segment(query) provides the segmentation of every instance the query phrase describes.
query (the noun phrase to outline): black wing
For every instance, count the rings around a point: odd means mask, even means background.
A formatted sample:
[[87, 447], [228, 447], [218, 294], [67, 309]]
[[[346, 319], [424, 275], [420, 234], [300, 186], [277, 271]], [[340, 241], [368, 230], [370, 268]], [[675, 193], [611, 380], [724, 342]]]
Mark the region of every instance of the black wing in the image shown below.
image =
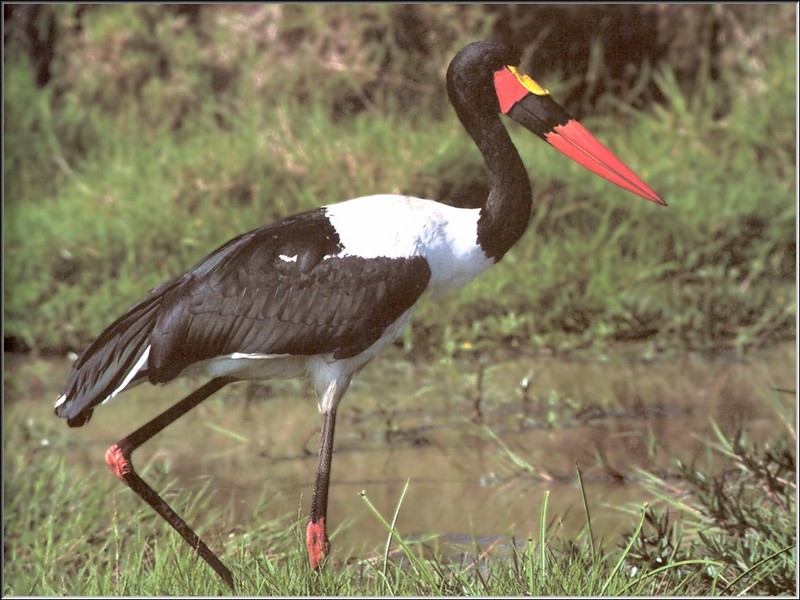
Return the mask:
[[322, 208], [256, 231], [239, 238], [204, 261], [187, 274], [185, 282], [166, 293], [152, 334], [147, 376], [154, 382], [169, 381], [192, 363], [235, 352], [304, 355], [333, 353], [335, 358], [344, 358], [358, 354], [376, 341], [391, 324], [413, 305], [425, 289], [430, 278], [430, 268], [422, 256], [400, 259], [341, 256], [341, 245]]
[[257, 230], [234, 240], [206, 259], [185, 275], [186, 281], [165, 294], [150, 341], [151, 347], [147, 374], [152, 382], [169, 381], [192, 363], [235, 352], [304, 355], [333, 353], [335, 358], [345, 358], [359, 353], [379, 339], [384, 330], [413, 305], [425, 289], [430, 277], [428, 262], [422, 257], [399, 259], [341, 256], [342, 248], [338, 235], [322, 209], [317, 209]]
[[310, 211], [234, 238], [180, 277], [161, 284], [107, 328], [76, 362], [56, 412], [76, 426], [88, 420], [92, 409], [122, 384], [149, 344], [150, 350], [146, 365], [128, 382], [128, 386], [146, 377], [153, 383], [170, 381], [193, 363], [236, 352], [305, 355], [332, 353], [337, 359], [354, 356], [378, 340], [388, 326], [413, 305], [425, 289], [430, 278], [430, 269], [424, 257], [368, 259], [342, 255], [343, 247], [323, 208]]

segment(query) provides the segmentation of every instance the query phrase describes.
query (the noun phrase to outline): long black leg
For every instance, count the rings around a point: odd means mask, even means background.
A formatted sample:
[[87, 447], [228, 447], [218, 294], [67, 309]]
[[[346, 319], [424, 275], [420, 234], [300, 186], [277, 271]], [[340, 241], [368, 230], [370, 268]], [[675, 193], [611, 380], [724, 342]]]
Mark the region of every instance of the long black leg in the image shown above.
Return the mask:
[[229, 586], [233, 591], [234, 587], [232, 575], [219, 559], [175, 511], [135, 472], [131, 459], [132, 452], [162, 430], [224, 386], [234, 380], [225, 378], [218, 378], [212, 380], [173, 406], [109, 448], [106, 454], [106, 462], [114, 473], [127, 485], [144, 500], [178, 532]]
[[336, 407], [323, 415], [323, 423], [320, 444], [318, 466], [312, 499], [310, 519], [307, 528], [307, 547], [312, 568], [317, 569], [329, 552], [330, 546], [326, 531], [326, 520], [328, 496], [336, 415]]

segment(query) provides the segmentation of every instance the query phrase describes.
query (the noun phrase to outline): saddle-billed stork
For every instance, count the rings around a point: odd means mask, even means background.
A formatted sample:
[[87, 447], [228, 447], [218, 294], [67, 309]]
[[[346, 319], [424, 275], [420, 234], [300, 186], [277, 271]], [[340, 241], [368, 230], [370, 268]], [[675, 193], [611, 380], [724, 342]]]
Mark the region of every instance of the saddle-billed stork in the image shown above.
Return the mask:
[[499, 116], [504, 113], [583, 166], [623, 188], [657, 204], [665, 204], [661, 198], [553, 100], [548, 92], [520, 69], [520, 53], [494, 40], [469, 43], [452, 59], [446, 74], [448, 96], [461, 122], [483, 155], [491, 183], [488, 197], [481, 208], [456, 208], [429, 200], [397, 195], [374, 195], [329, 205], [283, 219], [232, 239], [183, 274], [156, 287], [108, 327], [76, 360], [71, 374], [56, 402], [56, 414], [74, 427], [87, 423], [95, 407], [142, 382], [165, 383], [185, 374], [210, 376], [208, 383], [109, 448], [105, 459], [113, 472], [170, 523], [231, 588], [232, 574], [186, 523], [134, 470], [130, 455], [139, 446], [222, 387], [234, 381], [307, 375], [315, 386], [322, 419], [322, 432], [306, 542], [312, 568], [318, 568], [329, 551], [326, 512], [337, 408], [354, 374], [399, 336], [419, 298], [465, 285], [502, 258], [527, 229], [533, 198], [527, 172]]

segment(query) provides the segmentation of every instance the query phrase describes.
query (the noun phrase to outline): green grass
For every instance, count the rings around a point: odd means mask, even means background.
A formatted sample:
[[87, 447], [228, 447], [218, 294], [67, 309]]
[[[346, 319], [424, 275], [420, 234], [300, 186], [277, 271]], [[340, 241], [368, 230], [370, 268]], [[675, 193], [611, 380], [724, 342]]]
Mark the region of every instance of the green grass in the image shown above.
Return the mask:
[[[712, 422], [716, 441], [708, 443], [708, 460], [703, 464], [688, 465], [674, 457], [668, 471], [653, 472], [640, 470], [641, 482], [655, 500], [641, 511], [641, 519], [635, 531], [628, 535], [622, 556], [616, 559], [618, 565], [624, 563], [631, 580], [614, 594], [727, 595], [790, 595], [796, 587], [797, 562], [796, 513], [797, 508], [796, 465], [796, 426], [784, 416], [788, 437], [781, 431], [761, 446], [751, 443], [741, 430], [732, 436], [727, 436]], [[511, 450], [497, 436], [492, 436], [508, 462], [526, 476], [540, 477], [540, 471]], [[584, 491], [591, 557], [594, 553], [589, 504]], [[657, 581], [655, 588], [639, 587], [649, 577]], [[773, 400], [773, 406], [782, 414], [779, 401]], [[584, 592], [564, 590], [564, 594], [578, 595]], [[580, 470], [577, 475], [583, 492]], [[564, 562], [564, 557], [559, 555], [556, 562]]]
[[[388, 543], [370, 559], [351, 558], [339, 564], [327, 563], [319, 573], [308, 566], [300, 524], [288, 526], [290, 517], [264, 522], [261, 506], [254, 508], [247, 532], [229, 530], [230, 514], [212, 502], [208, 491], [171, 493], [168, 476], [147, 465], [140, 466], [159, 490], [168, 494], [178, 511], [199, 525], [198, 529], [233, 572], [238, 595], [473, 595], [477, 596], [558, 595], [792, 595], [795, 583], [796, 455], [785, 437], [756, 448], [741, 437], [728, 439], [720, 433], [710, 450], [729, 460], [734, 470], [675, 464], [668, 477], [651, 477], [650, 486], [657, 499], [649, 505], [632, 506], [638, 525], [621, 540], [596, 540], [592, 531], [592, 505], [599, 500], [584, 495], [585, 531], [572, 539], [562, 539], [557, 528], [559, 515], [548, 506], [558, 502], [557, 493], [546, 492], [539, 517], [539, 536], [526, 540], [508, 539], [502, 548], [475, 546], [460, 562], [447, 561], [424, 544], [406, 539], [395, 528], [397, 514], [403, 511], [401, 494], [393, 518], [380, 514], [363, 493], [364, 509], [385, 525]], [[112, 477], [83, 476], [64, 458], [62, 450], [42, 442], [52, 438], [53, 423], [20, 417], [5, 421], [4, 595], [226, 595], [230, 591], [175, 533]], [[580, 470], [575, 480], [583, 488]]]
[[[74, 54], [57, 54], [51, 85], [38, 89], [26, 58], [12, 53], [6, 65], [5, 242], [4, 335], [36, 350], [80, 350], [124, 309], [164, 279], [179, 274], [232, 236], [301, 210], [370, 193], [404, 193], [449, 201], [478, 201], [485, 182], [481, 158], [445, 101], [442, 75], [449, 53], [418, 64], [390, 39], [353, 54], [349, 75], [320, 60], [326, 29], [312, 35], [315, 11], [283, 14], [308, 34], [309, 53], [298, 50], [290, 63], [280, 54], [254, 54], [238, 37], [224, 38], [232, 21], [218, 23], [219, 46], [204, 47], [182, 17], [173, 14], [151, 32], [153, 8], [90, 11], [84, 24], [89, 33], [75, 43]], [[702, 67], [692, 81], [680, 80], [667, 63], [647, 72], [665, 101], [644, 113], [604, 95], [607, 112], [583, 118], [588, 126], [669, 201], [669, 209], [648, 204], [583, 171], [525, 132], [510, 126], [533, 181], [536, 204], [529, 232], [498, 266], [457, 295], [420, 310], [405, 340], [409, 356], [451, 355], [467, 348], [479, 352], [596, 349], [631, 340], [648, 342], [648, 354], [685, 350], [742, 352], [794, 338], [796, 312], [794, 103], [796, 70], [793, 38], [780, 37], [762, 46], [758, 57], [713, 79]], [[379, 52], [392, 53], [385, 81], [372, 92]], [[225, 94], [214, 88], [223, 84], [202, 75], [214, 65], [227, 74]], [[353, 96], [366, 104], [358, 111], [344, 112], [340, 104]], [[358, 13], [354, 28], [390, 15]], [[241, 59], [198, 57], [224, 47]], [[559, 100], [560, 82], [544, 80]], [[460, 44], [456, 34], [446, 48]]]
[[[80, 350], [123, 310], [153, 286], [180, 273], [232, 236], [301, 210], [370, 193], [404, 193], [448, 201], [476, 202], [485, 186], [482, 161], [446, 102], [442, 77], [448, 60], [465, 41], [503, 31], [507, 10], [421, 5], [418, 14], [403, 6], [262, 7], [248, 19], [227, 8], [198, 9], [195, 19], [180, 8], [46, 6], [32, 30], [44, 37], [50, 18], [59, 32], [48, 85], [37, 87], [34, 66], [12, 34], [4, 61], [4, 339], [37, 351]], [[602, 353], [628, 341], [645, 342], [641, 354], [747, 352], [796, 338], [796, 39], [778, 8], [741, 22], [734, 12], [713, 7], [734, 40], [712, 56], [713, 18], [691, 49], [676, 44], [660, 64], [634, 65], [630, 88], [612, 77], [597, 60], [586, 74], [535, 73], [560, 101], [586, 77], [606, 92], [592, 101], [588, 92], [571, 105], [596, 135], [668, 200], [669, 208], [657, 208], [591, 176], [512, 124], [512, 135], [530, 172], [536, 203], [529, 232], [499, 265], [457, 295], [422, 305], [402, 342], [408, 359], [475, 358], [483, 365], [504, 354], [590, 350]], [[308, 568], [300, 527], [289, 518], [263, 522], [257, 506], [246, 535], [229, 529], [230, 515], [203, 493], [176, 492], [169, 498], [231, 567], [242, 595], [630, 595], [791, 594], [796, 581], [796, 455], [782, 430], [766, 447], [750, 447], [743, 438], [719, 438], [713, 450], [733, 466], [723, 474], [707, 465], [675, 465], [666, 473], [645, 473], [657, 502], [633, 507], [640, 525], [622, 540], [596, 540], [591, 532], [591, 497], [585, 498], [586, 531], [574, 541], [559, 539], [553, 509], [542, 509], [540, 538], [513, 544], [511, 556], [450, 565], [393, 531], [392, 554], [376, 549], [376, 561], [350, 560], [315, 573]], [[112, 476], [85, 476], [64, 457], [65, 449], [45, 445], [57, 423], [21, 418], [4, 422], [4, 595], [219, 595], [229, 591], [190, 549]], [[521, 464], [510, 448], [498, 444], [498, 457], [533, 478], [543, 471]], [[170, 477], [152, 465], [141, 465], [158, 490], [170, 489]], [[602, 56], [600, 43], [590, 42], [593, 57]]]

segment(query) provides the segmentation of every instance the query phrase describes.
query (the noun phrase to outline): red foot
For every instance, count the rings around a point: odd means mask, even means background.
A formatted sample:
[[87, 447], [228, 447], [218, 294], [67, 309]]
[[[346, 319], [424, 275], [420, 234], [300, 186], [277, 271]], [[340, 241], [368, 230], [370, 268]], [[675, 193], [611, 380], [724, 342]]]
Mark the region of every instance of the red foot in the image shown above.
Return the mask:
[[133, 470], [132, 463], [118, 444], [114, 444], [107, 450], [105, 458], [108, 465], [117, 477], [124, 480], [125, 476]]
[[330, 547], [329, 541], [326, 535], [325, 522], [324, 517], [315, 523], [312, 520], [307, 527], [307, 547], [312, 568], [318, 570], [324, 558], [328, 555]]

